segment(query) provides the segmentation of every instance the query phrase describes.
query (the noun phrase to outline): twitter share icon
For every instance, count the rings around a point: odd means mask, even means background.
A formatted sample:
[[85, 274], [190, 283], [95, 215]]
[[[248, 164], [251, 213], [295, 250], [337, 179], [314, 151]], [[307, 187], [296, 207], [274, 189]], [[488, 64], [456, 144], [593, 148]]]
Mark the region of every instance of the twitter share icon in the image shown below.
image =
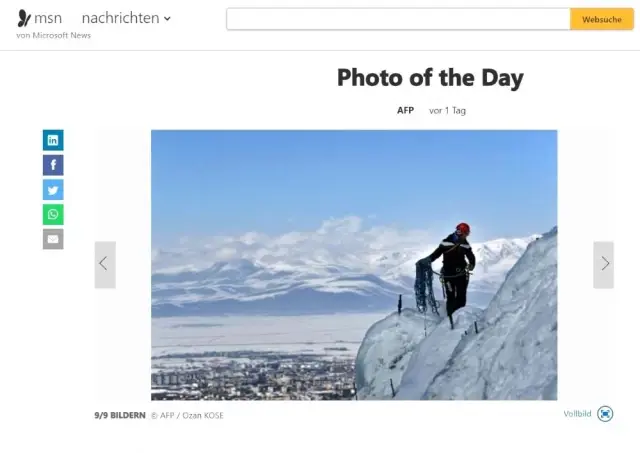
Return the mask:
[[55, 200], [60, 201], [64, 199], [64, 183], [62, 179], [43, 179], [43, 200]]

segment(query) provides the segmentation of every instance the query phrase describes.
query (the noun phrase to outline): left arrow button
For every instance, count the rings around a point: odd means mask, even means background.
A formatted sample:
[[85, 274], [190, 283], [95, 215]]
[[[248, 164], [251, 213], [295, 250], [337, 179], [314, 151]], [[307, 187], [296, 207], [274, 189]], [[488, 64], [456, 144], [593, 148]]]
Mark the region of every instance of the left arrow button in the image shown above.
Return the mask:
[[94, 255], [95, 259], [94, 263], [95, 269], [95, 288], [100, 289], [116, 289], [116, 243], [112, 241], [110, 242], [95, 242], [95, 250]]

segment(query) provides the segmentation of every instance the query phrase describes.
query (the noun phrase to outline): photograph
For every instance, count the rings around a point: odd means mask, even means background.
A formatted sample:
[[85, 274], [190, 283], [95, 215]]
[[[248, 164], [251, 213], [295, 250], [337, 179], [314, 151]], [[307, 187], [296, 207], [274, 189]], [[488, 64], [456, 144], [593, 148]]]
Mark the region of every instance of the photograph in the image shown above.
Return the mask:
[[558, 148], [556, 130], [155, 130], [151, 132], [152, 273], [151, 278], [151, 400], [301, 400], [306, 401], [429, 400], [557, 400], [557, 210]]

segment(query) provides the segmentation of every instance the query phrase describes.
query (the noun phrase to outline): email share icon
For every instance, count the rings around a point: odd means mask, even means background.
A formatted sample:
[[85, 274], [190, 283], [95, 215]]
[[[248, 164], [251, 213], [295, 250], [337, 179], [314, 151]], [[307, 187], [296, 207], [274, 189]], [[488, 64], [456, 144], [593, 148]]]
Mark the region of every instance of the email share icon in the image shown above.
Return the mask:
[[64, 243], [63, 245], [64, 239], [63, 229], [43, 229], [43, 250], [59, 250], [63, 249]]

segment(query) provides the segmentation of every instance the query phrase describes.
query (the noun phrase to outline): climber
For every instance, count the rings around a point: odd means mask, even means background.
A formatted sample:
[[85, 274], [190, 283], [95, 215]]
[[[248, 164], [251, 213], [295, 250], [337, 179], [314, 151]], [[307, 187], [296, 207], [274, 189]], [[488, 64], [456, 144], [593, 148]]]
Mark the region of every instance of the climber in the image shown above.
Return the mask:
[[443, 255], [443, 264], [441, 272], [441, 277], [445, 288], [446, 296], [446, 305], [447, 313], [453, 328], [452, 313], [466, 305], [466, 296], [469, 279], [469, 274], [475, 267], [476, 261], [475, 256], [470, 245], [467, 240], [470, 233], [470, 228], [468, 224], [462, 222], [456, 226], [455, 232], [446, 237], [432, 254], [416, 262], [417, 269], [423, 269]]

